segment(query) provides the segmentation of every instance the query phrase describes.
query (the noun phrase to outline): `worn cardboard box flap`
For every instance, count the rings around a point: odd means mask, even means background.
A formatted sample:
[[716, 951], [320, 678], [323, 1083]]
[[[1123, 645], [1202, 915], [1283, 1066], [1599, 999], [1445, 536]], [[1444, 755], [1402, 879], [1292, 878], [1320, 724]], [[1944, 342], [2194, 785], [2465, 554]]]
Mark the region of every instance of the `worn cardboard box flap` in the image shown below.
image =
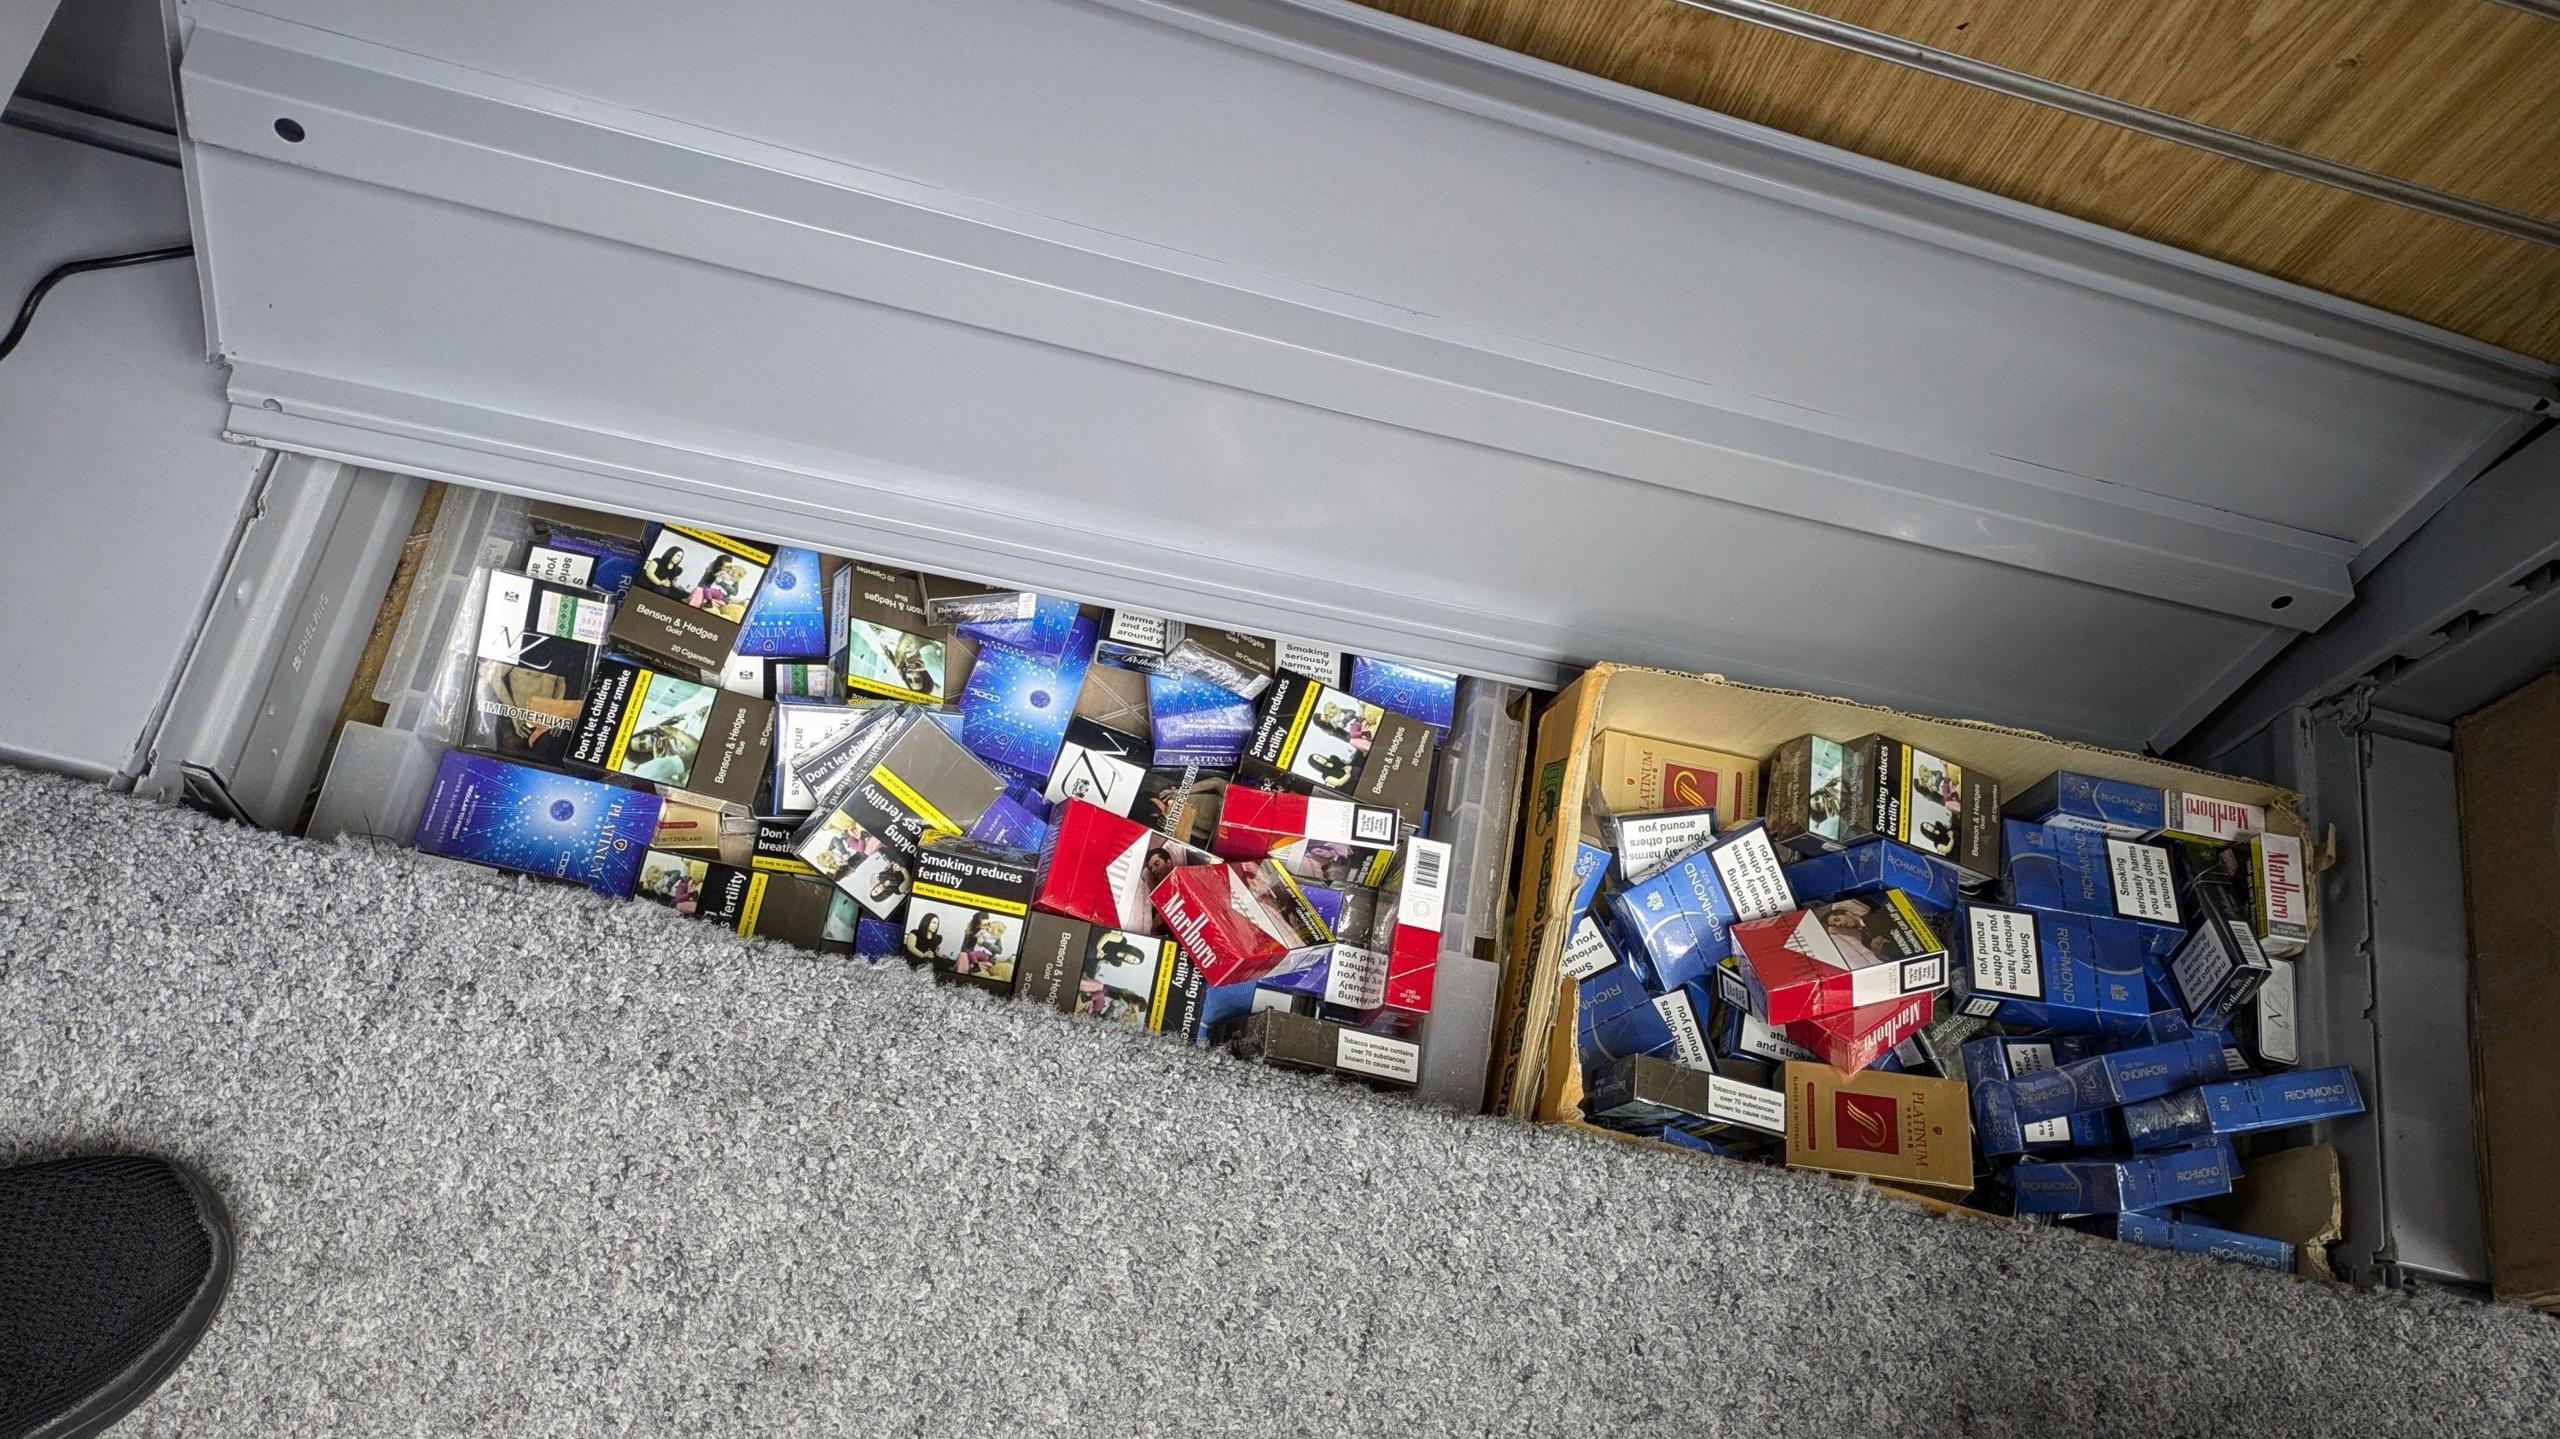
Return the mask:
[[2456, 724], [2456, 754], [2471, 957], [2475, 1108], [2492, 1289], [2499, 1298], [2560, 1310], [2560, 1132], [2550, 1125], [2547, 1108], [2560, 1063], [2552, 1036], [2560, 1031], [2560, 908], [2550, 903], [2555, 876], [2560, 876], [2560, 674], [2549, 675]]

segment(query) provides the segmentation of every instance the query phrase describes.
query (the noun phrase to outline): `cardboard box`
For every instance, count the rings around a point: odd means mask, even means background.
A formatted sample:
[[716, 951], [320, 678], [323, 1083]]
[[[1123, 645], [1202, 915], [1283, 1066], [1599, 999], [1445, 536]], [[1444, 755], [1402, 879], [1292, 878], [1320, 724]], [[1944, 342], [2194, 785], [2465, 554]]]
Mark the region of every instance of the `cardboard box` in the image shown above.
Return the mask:
[[1426, 724], [1297, 675], [1283, 675], [1273, 683], [1255, 719], [1242, 764], [1243, 774], [1289, 788], [1317, 787], [1346, 795], [1358, 802], [1395, 810], [1407, 824], [1419, 827], [1428, 801], [1438, 733]]
[[[1501, 1113], [1570, 1122], [1578, 1116], [1577, 987], [1561, 971], [1577, 849], [1585, 836], [1597, 736], [1612, 729], [1738, 754], [1766, 754], [1808, 734], [1885, 734], [1933, 753], [1961, 754], [1972, 769], [2005, 786], [2025, 787], [2058, 769], [2073, 769], [2250, 802], [2291, 817], [2290, 832], [2301, 831], [2299, 798], [2272, 786], [1984, 723], [1917, 716], [1845, 700], [1648, 668], [1604, 664], [1583, 675], [1546, 706], [1536, 727], [1523, 849], [1510, 914], [1511, 934], [1496, 1024], [1491, 1103]], [[1768, 809], [1773, 840], [1779, 833], [1775, 802]], [[1773, 801], [1780, 783], [1772, 769]]]
[[2143, 1034], [2150, 1014], [2143, 954], [2129, 938], [2100, 931], [2084, 919], [2068, 914], [1974, 903], [1961, 909], [1954, 924], [1956, 951], [1950, 986], [1957, 1007], [1973, 1017], [2024, 1028], [2131, 1038]]
[[2364, 1112], [2365, 1104], [2352, 1070], [2343, 1066], [2283, 1075], [2254, 1077], [2212, 1084], [2124, 1106], [2122, 1122], [2127, 1144], [2137, 1152], [2201, 1143], [2215, 1137], [2290, 1127]]
[[1174, 937], [1211, 986], [1261, 978], [1279, 968], [1290, 952], [1329, 942], [1333, 937], [1293, 876], [1269, 860], [1178, 867], [1158, 882], [1150, 895], [1165, 931]]
[[2126, 1160], [2021, 1160], [2011, 1178], [2018, 1214], [2101, 1214], [2154, 1210], [2229, 1193], [2237, 1179], [2240, 1167], [2228, 1142], [2217, 1143]]
[[568, 758], [579, 766], [661, 785], [716, 805], [751, 808], [768, 774], [775, 726], [775, 704], [619, 659], [603, 660], [579, 717]]
[[1888, 891], [1880, 896], [1830, 901], [1798, 911], [1735, 924], [1732, 939], [1741, 956], [1753, 1011], [1772, 1024], [1784, 1024], [1934, 993], [1948, 985], [1947, 949], [1932, 927], [1900, 891]]
[[747, 611], [776, 556], [771, 544], [692, 527], [654, 523], [647, 532], [643, 557], [631, 584], [616, 607], [608, 638], [610, 646], [647, 655], [689, 672], [718, 672], [735, 650]]
[[1040, 864], [1036, 855], [981, 844], [956, 835], [934, 834], [924, 840], [903, 917], [904, 945], [911, 960], [932, 965], [939, 973], [1010, 993]]
[[1953, 911], [1960, 901], [1960, 875], [1953, 865], [1938, 857], [1891, 840], [1877, 839], [1784, 865], [1783, 878], [1799, 903], [1808, 904], [1852, 896], [1900, 889], [1921, 909], [1943, 913]]
[[1370, 1033], [1325, 1020], [1267, 1008], [1250, 1014], [1229, 1047], [1234, 1054], [1250, 1061], [1321, 1072], [1330, 1072], [1391, 1088], [1410, 1088], [1420, 1080], [1421, 1047], [1409, 1041]]
[[1787, 1166], [1864, 1177], [1960, 1199], [1974, 1186], [1974, 1163], [1966, 1087], [1951, 1080], [1867, 1072], [1846, 1078], [1826, 1065], [1793, 1061], [1785, 1066], [1783, 1087], [1787, 1106]]
[[1602, 732], [1592, 771], [1593, 802], [1603, 814], [1622, 815], [1672, 810], [1712, 809], [1723, 816], [1724, 823], [1735, 826], [1760, 816], [1762, 762], [1752, 758], [1625, 732]]
[[2166, 956], [2187, 938], [2174, 861], [2166, 847], [2124, 840], [2092, 830], [2052, 827], [2008, 821], [2005, 825], [2004, 889], [2009, 902], [2025, 908], [2066, 912], [2108, 921], [2138, 938], [2147, 953]]

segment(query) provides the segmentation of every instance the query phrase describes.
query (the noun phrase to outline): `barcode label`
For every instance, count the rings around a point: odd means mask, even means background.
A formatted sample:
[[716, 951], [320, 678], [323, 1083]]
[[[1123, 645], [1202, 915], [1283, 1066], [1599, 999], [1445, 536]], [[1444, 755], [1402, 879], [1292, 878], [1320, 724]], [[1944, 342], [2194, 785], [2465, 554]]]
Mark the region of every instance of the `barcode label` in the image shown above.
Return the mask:
[[1436, 933], [1441, 932], [1444, 922], [1446, 868], [1450, 847], [1442, 842], [1416, 837], [1408, 840], [1404, 879], [1401, 887], [1398, 912], [1400, 925]]

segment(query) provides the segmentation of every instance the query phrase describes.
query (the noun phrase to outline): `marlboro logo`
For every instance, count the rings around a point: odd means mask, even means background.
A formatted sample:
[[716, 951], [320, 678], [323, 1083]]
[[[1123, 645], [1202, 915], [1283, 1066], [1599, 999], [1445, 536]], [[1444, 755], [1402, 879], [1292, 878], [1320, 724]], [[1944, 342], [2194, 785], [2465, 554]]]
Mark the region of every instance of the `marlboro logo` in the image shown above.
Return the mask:
[[1901, 1153], [1899, 1107], [1894, 1097], [1840, 1092], [1835, 1094], [1835, 1118], [1836, 1144], [1842, 1149], [1893, 1155]]
[[1665, 789], [1668, 808], [1714, 807], [1718, 805], [1718, 775], [1716, 771], [1665, 762]]

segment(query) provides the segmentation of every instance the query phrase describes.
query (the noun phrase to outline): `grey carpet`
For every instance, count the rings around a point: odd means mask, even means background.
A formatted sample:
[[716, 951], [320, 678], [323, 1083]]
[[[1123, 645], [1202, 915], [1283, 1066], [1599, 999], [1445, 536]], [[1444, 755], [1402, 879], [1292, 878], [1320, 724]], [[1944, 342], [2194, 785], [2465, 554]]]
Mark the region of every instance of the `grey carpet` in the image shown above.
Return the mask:
[[0, 769], [0, 1162], [131, 1145], [196, 1163], [226, 1192], [244, 1243], [229, 1307], [190, 1364], [128, 1427], [163, 1435], [1223, 1432], [2231, 1435], [2551, 1432], [2560, 1409], [2560, 1324], [2511, 1309], [2367, 1296], [2072, 1236], [1928, 1217], [1855, 1187], [1487, 1120], [1458, 1120], [917, 980], [732, 939], [654, 908], [517, 883], [413, 856], [291, 842]]

